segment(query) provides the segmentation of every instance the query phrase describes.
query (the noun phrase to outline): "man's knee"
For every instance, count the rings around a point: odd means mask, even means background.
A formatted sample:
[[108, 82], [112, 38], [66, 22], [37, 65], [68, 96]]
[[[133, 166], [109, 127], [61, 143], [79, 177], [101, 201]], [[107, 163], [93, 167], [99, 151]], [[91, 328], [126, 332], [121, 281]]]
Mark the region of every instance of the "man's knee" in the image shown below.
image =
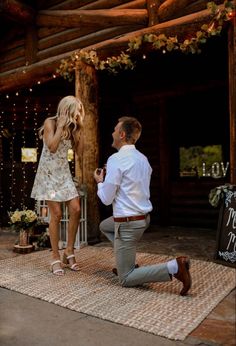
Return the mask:
[[114, 224], [113, 217], [110, 217], [106, 219], [101, 222], [99, 226], [99, 230], [103, 233], [110, 232], [114, 229]]

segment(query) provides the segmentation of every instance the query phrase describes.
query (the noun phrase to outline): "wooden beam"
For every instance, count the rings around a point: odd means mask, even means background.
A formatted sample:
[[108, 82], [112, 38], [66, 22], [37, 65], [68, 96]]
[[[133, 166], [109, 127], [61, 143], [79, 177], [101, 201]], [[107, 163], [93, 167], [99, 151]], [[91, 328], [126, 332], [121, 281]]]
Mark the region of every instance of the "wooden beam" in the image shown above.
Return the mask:
[[[207, 5], [205, 1], [199, 0], [190, 4], [185, 7], [178, 10], [173, 14], [172, 19], [175, 18], [183, 16], [185, 16], [192, 13], [201, 11], [206, 9], [207, 7]], [[225, 1], [223, 0], [214, 0], [214, 2], [218, 5], [223, 3]]]
[[25, 66], [0, 74], [0, 91], [4, 91], [13, 89], [22, 88], [34, 85], [39, 81], [43, 82], [44, 81], [49, 80], [53, 78], [53, 74], [60, 65], [60, 60], [70, 56], [70, 53], [68, 53], [57, 57], [49, 58], [31, 65]]
[[236, 18], [235, 16], [233, 22], [230, 27], [228, 36], [229, 38], [228, 42], [229, 42], [228, 46], [229, 58], [229, 102], [230, 124], [230, 184], [236, 184]]
[[135, 24], [146, 25], [148, 20], [147, 9], [120, 9], [110, 9], [108, 10], [86, 10], [44, 11], [39, 11], [36, 19], [36, 23], [38, 26], [55, 27], [55, 26], [72, 28], [73, 27], [79, 27], [87, 25], [97, 28], [106, 27], [111, 27], [119, 25], [126, 25]]
[[158, 14], [158, 9], [163, 2], [165, 0], [147, 0], [147, 5], [149, 21], [148, 26], [152, 26], [157, 24], [159, 23]]
[[0, 3], [0, 13], [1, 13], [7, 16], [14, 21], [19, 23], [25, 26], [34, 22], [35, 13], [34, 9], [16, 0], [1, 0]]
[[[78, 49], [76, 50], [82, 49], [87, 46], [90, 45], [107, 40], [107, 39], [116, 37], [127, 33], [135, 30], [138, 26], [133, 25], [129, 26], [123, 26], [111, 27], [87, 34], [72, 40], [66, 40], [66, 34], [62, 34], [60, 43], [55, 44], [53, 38], [49, 38], [54, 44], [52, 44], [47, 48], [40, 50], [37, 55], [38, 60], [42, 60], [51, 56], [55, 56], [59, 54], [63, 54], [63, 53], [68, 51]], [[39, 48], [43, 48], [41, 44], [39, 44]], [[46, 43], [46, 41], [44, 38], [43, 42]], [[64, 37], [64, 40], [61, 39]]]
[[91, 10], [100, 9], [106, 9], [113, 8], [117, 7], [121, 5], [125, 5], [131, 1], [129, 0], [95, 0], [97, 1], [92, 1], [92, 2], [84, 6], [81, 6], [81, 9]]
[[[129, 33], [118, 38], [108, 40], [89, 46], [82, 48], [85, 50], [89, 50], [96, 49], [100, 57], [104, 58], [111, 55], [120, 54], [120, 52], [126, 50], [130, 40], [140, 35], [149, 34], [157, 34], [165, 33], [167, 36], [180, 34], [182, 36], [194, 32], [204, 23], [212, 18], [212, 14], [210, 10], [206, 10], [163, 23], [147, 28]], [[70, 51], [70, 52], [46, 59], [29, 66], [16, 69], [0, 74], [0, 92], [27, 86], [34, 84], [36, 80], [44, 77], [45, 75], [48, 80], [59, 66], [61, 60], [70, 57], [75, 51]]]
[[60, 3], [53, 6], [50, 6], [50, 9], [57, 10], [82, 9], [91, 10], [104, 9], [108, 9], [124, 3], [129, 2], [129, 0], [79, 0], [65, 0], [67, 1], [60, 2]]
[[146, 8], [146, 0], [135, 0], [128, 2], [124, 4], [118, 5], [120, 6], [115, 6], [114, 9], [142, 9]]
[[31, 25], [26, 29], [25, 42], [25, 60], [30, 64], [32, 64], [37, 61], [38, 40], [37, 35], [37, 31], [35, 25]]
[[[211, 20], [213, 16], [210, 10], [207, 9], [202, 11], [178, 18], [146, 28], [140, 30], [135, 32], [130, 33], [121, 37], [99, 43], [94, 46], [89, 46], [83, 49], [86, 50], [96, 49], [96, 50], [100, 58], [105, 58], [112, 55], [114, 56], [119, 54], [128, 44], [130, 40], [140, 35], [149, 34], [157, 34], [155, 35], [164, 34], [167, 36], [173, 36], [178, 35], [179, 39], [184, 38], [186, 34], [190, 35], [194, 33], [205, 23]], [[223, 9], [222, 4], [218, 9]]]
[[160, 22], [162, 22], [170, 19], [173, 18], [173, 17], [175, 13], [182, 10], [183, 9], [188, 5], [196, 1], [197, 0], [167, 0], [163, 2], [163, 4], [159, 7], [158, 12], [158, 17]]
[[88, 209], [87, 210], [87, 216], [88, 239], [89, 243], [98, 241], [99, 237], [99, 211], [97, 193], [97, 187], [93, 177], [94, 170], [98, 167], [99, 157], [99, 146], [98, 123], [99, 119], [98, 112], [98, 88], [97, 73], [93, 67], [81, 62], [77, 65], [76, 74], [76, 85], [75, 83], [76, 95], [82, 100], [85, 110], [84, 127], [82, 131], [81, 138], [82, 142], [81, 151], [77, 153], [76, 170], [76, 175], [81, 183], [86, 183]]
[[[134, 9], [145, 9], [146, 7], [146, 0], [135, 0], [115, 7], [113, 8], [118, 9], [127, 9], [125, 8]], [[53, 27], [49, 28], [47, 27], [43, 27], [38, 29], [38, 37], [41, 38], [49, 36], [53, 34], [54, 34], [65, 31], [66, 29], [67, 28], [59, 27]], [[81, 34], [78, 36], [82, 36], [84, 31], [86, 35], [89, 31], [95, 32], [94, 31], [94, 25], [91, 29], [91, 26], [90, 29], [87, 25], [79, 28], [74, 28], [80, 30]]]

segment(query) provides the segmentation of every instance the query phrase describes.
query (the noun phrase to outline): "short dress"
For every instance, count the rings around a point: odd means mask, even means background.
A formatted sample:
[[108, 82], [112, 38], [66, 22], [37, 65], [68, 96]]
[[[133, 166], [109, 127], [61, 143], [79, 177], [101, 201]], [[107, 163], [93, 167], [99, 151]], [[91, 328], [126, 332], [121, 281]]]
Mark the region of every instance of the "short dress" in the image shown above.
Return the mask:
[[71, 140], [62, 140], [59, 144], [57, 151], [55, 153], [51, 153], [45, 143], [44, 143], [38, 167], [33, 186], [31, 194], [31, 198], [33, 198], [36, 200], [41, 200], [56, 201], [61, 202], [68, 201], [78, 196], [78, 192], [72, 178], [72, 176], [67, 158], [68, 151], [71, 147]]

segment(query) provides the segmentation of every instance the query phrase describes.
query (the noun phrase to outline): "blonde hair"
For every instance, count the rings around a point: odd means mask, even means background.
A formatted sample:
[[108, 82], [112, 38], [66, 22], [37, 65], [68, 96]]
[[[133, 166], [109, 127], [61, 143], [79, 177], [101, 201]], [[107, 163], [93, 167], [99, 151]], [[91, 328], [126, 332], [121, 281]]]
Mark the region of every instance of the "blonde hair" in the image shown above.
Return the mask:
[[[80, 99], [74, 96], [70, 96], [63, 97], [60, 101], [57, 108], [57, 112], [55, 116], [51, 117], [48, 118], [51, 119], [55, 119], [57, 124], [57, 120], [63, 115], [67, 115], [67, 119], [66, 123], [63, 128], [61, 138], [64, 139], [70, 139], [72, 140], [72, 144], [74, 144], [74, 136], [76, 131], [81, 129], [83, 126], [84, 114], [85, 116], [83, 104]], [[39, 136], [41, 139], [43, 138], [44, 124], [39, 130]]]

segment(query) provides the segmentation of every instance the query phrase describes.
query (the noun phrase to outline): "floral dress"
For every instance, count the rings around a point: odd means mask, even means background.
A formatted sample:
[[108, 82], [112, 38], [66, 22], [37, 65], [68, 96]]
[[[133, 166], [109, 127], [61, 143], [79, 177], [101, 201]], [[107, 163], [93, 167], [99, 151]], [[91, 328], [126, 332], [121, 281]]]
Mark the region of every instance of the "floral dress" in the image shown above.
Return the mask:
[[33, 187], [31, 194], [31, 198], [38, 200], [42, 200], [55, 201], [61, 202], [70, 200], [78, 196], [78, 193], [72, 178], [69, 165], [67, 158], [68, 149], [72, 148], [71, 147], [71, 140], [62, 140], [59, 144], [57, 151], [55, 153], [51, 153], [45, 143], [44, 143]]

